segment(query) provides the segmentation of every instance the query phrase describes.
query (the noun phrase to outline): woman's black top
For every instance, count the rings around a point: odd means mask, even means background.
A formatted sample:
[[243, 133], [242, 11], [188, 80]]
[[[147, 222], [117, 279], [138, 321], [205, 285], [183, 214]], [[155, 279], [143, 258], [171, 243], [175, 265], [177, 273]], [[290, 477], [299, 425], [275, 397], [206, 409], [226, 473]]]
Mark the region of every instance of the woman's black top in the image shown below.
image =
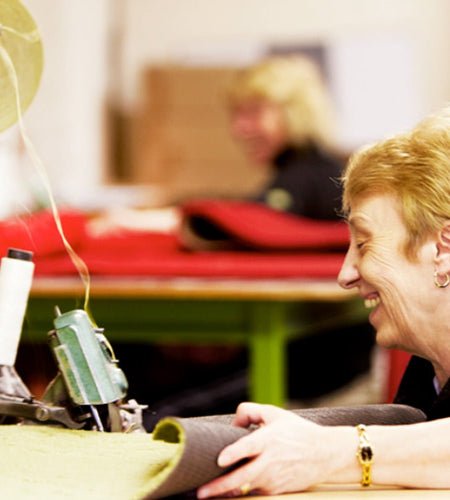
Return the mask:
[[410, 361], [404, 374], [393, 403], [406, 404], [421, 409], [427, 416], [427, 420], [433, 420], [450, 416], [450, 378], [438, 394], [434, 385], [435, 372], [431, 363], [421, 358], [413, 356]]
[[333, 220], [339, 219], [339, 214], [341, 206], [341, 187], [339, 181], [342, 171], [342, 166], [340, 162], [315, 146], [311, 145], [302, 148], [294, 147], [289, 147], [283, 150], [274, 160], [274, 177], [267, 187], [255, 197], [254, 201], [262, 202], [274, 208], [298, 215], [316, 219]]

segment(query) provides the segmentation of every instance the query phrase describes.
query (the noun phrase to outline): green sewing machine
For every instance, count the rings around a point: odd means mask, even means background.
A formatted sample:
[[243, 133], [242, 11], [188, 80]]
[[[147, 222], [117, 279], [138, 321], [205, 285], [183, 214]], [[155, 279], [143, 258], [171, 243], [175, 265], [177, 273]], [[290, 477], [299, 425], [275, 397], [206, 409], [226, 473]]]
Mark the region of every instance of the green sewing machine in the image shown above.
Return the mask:
[[51, 409], [55, 405], [65, 408], [73, 421], [83, 424], [84, 428], [102, 431], [123, 432], [143, 431], [142, 424], [142, 411], [144, 407], [133, 400], [124, 403], [128, 387], [127, 380], [102, 329], [94, 327], [85, 311], [77, 309], [62, 314], [56, 307], [56, 316], [54, 323], [55, 329], [48, 333], [50, 346], [59, 370], [58, 374], [48, 387], [42, 399], [43, 404], [49, 403]]
[[[49, 332], [50, 344], [59, 372], [47, 388], [41, 400], [36, 400], [30, 393], [13, 367], [1, 365], [0, 370], [0, 422], [4, 423], [43, 424], [78, 429], [117, 432], [145, 432], [142, 423], [142, 409], [146, 407], [133, 400], [125, 401], [128, 384], [125, 376], [113, 354], [108, 342], [100, 330], [94, 329], [84, 310], [74, 310], [58, 316], [54, 319], [55, 329]], [[12, 391], [5, 388], [16, 387]]]
[[46, 389], [41, 401], [34, 398], [16, 371], [14, 365], [34, 269], [31, 252], [11, 248], [2, 260], [0, 268], [0, 423], [40, 424], [90, 430], [118, 432], [145, 432], [142, 423], [142, 406], [133, 400], [125, 401], [128, 385], [126, 378], [102, 329], [95, 327], [85, 311], [77, 309], [62, 313], [55, 307], [54, 329], [48, 332], [49, 344], [59, 372]]
[[[125, 401], [128, 385], [125, 375], [119, 367], [112, 350], [101, 329], [94, 328], [85, 311], [81, 310], [72, 310], [62, 315], [57, 308], [57, 315], [54, 321], [55, 329], [48, 332], [50, 345], [59, 370], [56, 376], [47, 388], [41, 400], [36, 400], [30, 393], [12, 366], [1, 365], [0, 370], [0, 417], [4, 423], [43, 424], [78, 429], [117, 432], [145, 432], [142, 423], [142, 411], [144, 407], [133, 400]], [[5, 388], [16, 386], [13, 390]]]

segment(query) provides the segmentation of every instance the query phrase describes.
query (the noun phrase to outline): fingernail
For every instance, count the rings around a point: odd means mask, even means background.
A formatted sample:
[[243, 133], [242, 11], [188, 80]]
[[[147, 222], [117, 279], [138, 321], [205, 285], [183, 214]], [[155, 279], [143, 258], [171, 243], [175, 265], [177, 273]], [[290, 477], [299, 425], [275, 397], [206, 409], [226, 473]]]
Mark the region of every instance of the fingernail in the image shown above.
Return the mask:
[[230, 460], [228, 456], [229, 454], [227, 449], [224, 449], [219, 455], [217, 459], [217, 463], [219, 467], [225, 467], [229, 465], [230, 465]]
[[227, 456], [225, 455], [220, 455], [217, 460], [217, 463], [219, 467], [225, 467], [229, 465], [229, 461], [227, 460]]
[[208, 493], [209, 493], [207, 489], [203, 488], [201, 488], [197, 490], [197, 498], [199, 499], [203, 499], [208, 497], [209, 496]]

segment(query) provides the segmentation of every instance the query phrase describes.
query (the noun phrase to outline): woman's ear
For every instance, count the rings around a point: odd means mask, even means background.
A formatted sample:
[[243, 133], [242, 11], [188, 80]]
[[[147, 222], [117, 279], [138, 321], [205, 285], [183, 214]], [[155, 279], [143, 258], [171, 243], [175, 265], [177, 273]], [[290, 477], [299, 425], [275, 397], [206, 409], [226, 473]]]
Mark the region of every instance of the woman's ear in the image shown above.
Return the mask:
[[438, 234], [438, 238], [436, 244], [437, 250], [435, 260], [436, 265], [439, 272], [446, 273], [450, 274], [450, 220], [447, 220]]

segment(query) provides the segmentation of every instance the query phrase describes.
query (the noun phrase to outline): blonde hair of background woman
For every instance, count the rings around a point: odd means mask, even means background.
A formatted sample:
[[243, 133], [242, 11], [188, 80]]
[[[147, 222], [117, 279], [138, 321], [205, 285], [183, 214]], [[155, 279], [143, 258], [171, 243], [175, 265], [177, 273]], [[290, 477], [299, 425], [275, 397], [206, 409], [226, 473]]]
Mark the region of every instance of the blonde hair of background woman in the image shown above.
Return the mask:
[[294, 55], [276, 56], [265, 59], [253, 66], [236, 72], [227, 89], [228, 104], [232, 108], [253, 100], [264, 100], [279, 105], [284, 116], [290, 142], [294, 145], [303, 145], [311, 142], [319, 146], [328, 147], [334, 147], [334, 114], [333, 107], [329, 93], [318, 66], [306, 56]]

